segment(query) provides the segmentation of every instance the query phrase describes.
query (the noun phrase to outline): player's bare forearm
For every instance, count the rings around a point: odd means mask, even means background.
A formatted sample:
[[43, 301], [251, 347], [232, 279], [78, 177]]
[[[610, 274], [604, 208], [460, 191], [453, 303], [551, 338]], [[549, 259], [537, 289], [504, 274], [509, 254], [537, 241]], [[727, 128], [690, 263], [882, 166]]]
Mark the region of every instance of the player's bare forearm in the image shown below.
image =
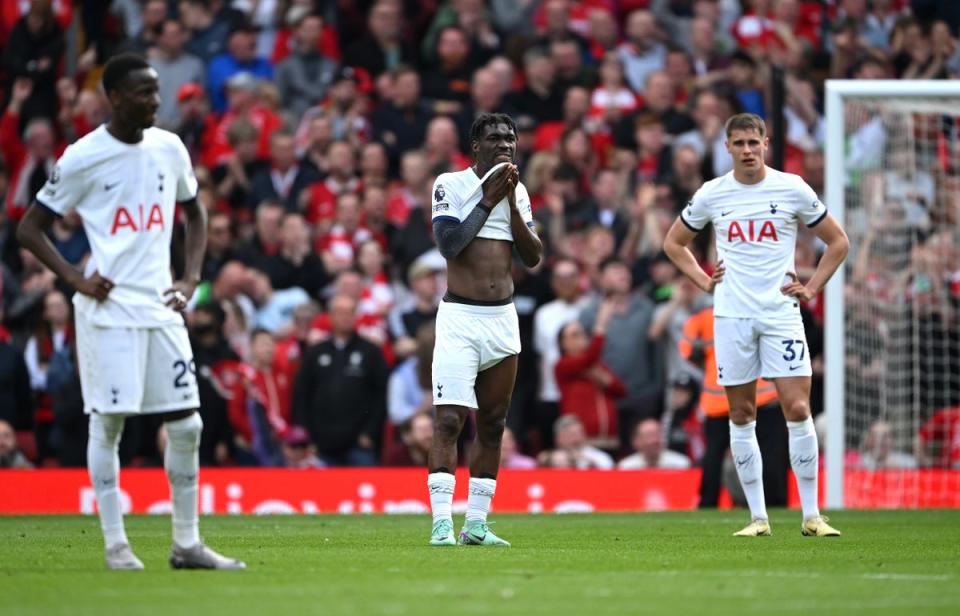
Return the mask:
[[701, 289], [707, 292], [712, 292], [714, 284], [712, 279], [701, 267], [688, 247], [689, 243], [695, 238], [696, 234], [685, 226], [678, 218], [665, 237], [663, 243], [664, 251], [677, 268], [689, 278]]
[[806, 286], [815, 294], [819, 293], [824, 287], [845, 259], [849, 250], [849, 240], [845, 232], [833, 216], [828, 214], [824, 220], [814, 228], [816, 234], [827, 246], [825, 253], [821, 258], [814, 274], [808, 282]]
[[511, 208], [511, 229], [515, 245], [522, 261], [526, 267], [531, 268], [535, 267], [540, 261], [543, 253], [543, 246], [542, 242], [533, 229], [528, 226], [517, 209]]
[[28, 210], [18, 226], [16, 236], [21, 246], [28, 250], [61, 279], [76, 288], [83, 279], [83, 274], [62, 257], [60, 253], [49, 239], [47, 232], [57, 216], [47, 208], [34, 203]]
[[202, 263], [207, 241], [207, 217], [206, 208], [196, 199], [181, 203], [186, 217], [186, 227], [185, 244], [186, 252], [185, 257], [184, 280], [195, 285], [200, 282]]

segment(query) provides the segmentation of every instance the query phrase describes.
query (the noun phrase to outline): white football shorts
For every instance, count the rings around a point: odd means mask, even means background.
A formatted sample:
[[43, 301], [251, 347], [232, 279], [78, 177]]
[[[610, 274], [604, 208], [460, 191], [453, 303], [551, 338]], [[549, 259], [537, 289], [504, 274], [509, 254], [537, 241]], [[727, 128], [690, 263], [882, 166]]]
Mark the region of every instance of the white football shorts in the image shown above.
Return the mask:
[[481, 306], [441, 301], [436, 320], [436, 338], [432, 366], [433, 394], [434, 405], [455, 405], [476, 409], [478, 405], [475, 392], [476, 375], [510, 356], [519, 354], [521, 348], [518, 318], [515, 306], [512, 302], [501, 306]]
[[185, 326], [181, 324], [154, 328], [122, 328], [94, 326], [79, 310], [76, 315], [76, 341], [81, 385], [86, 413], [96, 412], [106, 414], [146, 414], [198, 409], [200, 404], [193, 355]]
[[723, 386], [733, 386], [748, 383], [761, 377], [769, 379], [783, 377], [812, 376], [812, 369], [801, 316], [796, 315], [756, 318], [715, 317], [714, 345], [718, 372], [718, 383]]

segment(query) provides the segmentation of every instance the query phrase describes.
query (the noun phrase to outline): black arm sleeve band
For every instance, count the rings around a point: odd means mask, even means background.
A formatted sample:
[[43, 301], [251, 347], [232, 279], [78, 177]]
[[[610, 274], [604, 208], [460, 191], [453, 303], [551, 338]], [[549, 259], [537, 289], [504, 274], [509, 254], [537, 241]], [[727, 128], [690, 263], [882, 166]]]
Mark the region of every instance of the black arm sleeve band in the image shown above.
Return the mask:
[[458, 223], [448, 218], [441, 218], [434, 221], [433, 226], [434, 235], [438, 249], [443, 256], [448, 259], [455, 258], [474, 239], [485, 223], [489, 215], [489, 211], [478, 205], [470, 213], [462, 222]]

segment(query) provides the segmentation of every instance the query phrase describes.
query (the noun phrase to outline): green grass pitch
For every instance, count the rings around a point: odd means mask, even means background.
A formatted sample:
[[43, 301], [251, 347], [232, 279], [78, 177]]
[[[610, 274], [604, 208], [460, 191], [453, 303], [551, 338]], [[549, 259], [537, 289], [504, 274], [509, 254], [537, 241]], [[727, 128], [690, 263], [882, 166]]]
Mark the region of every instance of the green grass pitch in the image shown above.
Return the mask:
[[581, 615], [688, 614], [707, 616], [757, 614], [960, 614], [960, 511], [837, 512], [831, 520], [845, 535], [836, 539], [801, 538], [797, 511], [772, 511], [773, 538], [739, 539], [729, 535], [748, 519], [744, 511], [605, 515], [495, 515], [497, 533], [513, 542], [513, 548], [428, 547], [429, 519], [423, 516], [204, 517], [200, 530], [212, 547], [247, 561], [245, 572], [171, 571], [166, 561], [170, 542], [168, 517], [128, 516], [128, 536], [147, 568], [145, 572], [110, 572], [103, 568], [101, 535], [94, 517], [0, 517], [0, 614], [6, 615], [250, 615], [322, 614], [326, 615], [517, 614]]

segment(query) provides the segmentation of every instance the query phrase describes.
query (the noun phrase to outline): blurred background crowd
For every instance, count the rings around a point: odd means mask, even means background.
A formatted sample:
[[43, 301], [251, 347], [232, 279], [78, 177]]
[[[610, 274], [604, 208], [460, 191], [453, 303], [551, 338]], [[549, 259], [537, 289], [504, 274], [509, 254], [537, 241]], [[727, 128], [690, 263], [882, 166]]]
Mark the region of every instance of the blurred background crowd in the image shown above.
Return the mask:
[[[960, 74], [960, 2], [925, 0], [126, 0], [95, 2], [2, 0], [0, 6], [2, 65], [0, 264], [0, 465], [82, 466], [87, 435], [72, 337], [70, 290], [15, 243], [14, 228], [66, 145], [105, 121], [109, 111], [98, 85], [101, 65], [115, 53], [142, 52], [160, 75], [159, 126], [178, 133], [191, 153], [210, 220], [202, 283], [187, 313], [202, 401], [202, 464], [275, 466], [424, 465], [433, 432], [430, 377], [434, 316], [445, 287], [445, 267], [432, 239], [430, 201], [435, 176], [471, 164], [468, 129], [478, 113], [508, 112], [518, 124], [518, 161], [547, 257], [536, 269], [514, 268], [523, 350], [503, 454], [505, 467], [684, 468], [717, 458], [726, 422], [725, 400], [713, 377], [711, 299], [682, 277], [661, 251], [662, 238], [681, 208], [702, 183], [732, 169], [722, 130], [728, 116], [745, 110], [767, 118], [772, 140], [783, 143], [781, 166], [824, 192], [824, 80], [831, 78], [951, 79]], [[926, 178], [889, 179], [876, 190], [903, 192], [904, 214], [918, 220], [916, 260], [922, 260], [946, 336], [955, 338], [960, 259], [957, 255], [957, 169], [941, 167]], [[120, 451], [124, 465], [159, 465], [165, 437], [156, 417], [130, 419]], [[822, 412], [822, 297], [802, 307], [814, 368], [814, 413]], [[70, 261], [81, 266], [90, 250], [77, 217], [57, 221], [50, 238]], [[876, 275], [855, 282], [886, 289], [883, 246], [874, 243], [855, 258]], [[811, 273], [822, 246], [805, 230], [796, 249], [800, 276]], [[849, 151], [862, 148], [867, 171], [879, 139], [867, 116]], [[698, 236], [695, 253], [706, 267], [715, 259], [710, 232]], [[172, 245], [175, 267], [182, 267], [182, 223]], [[960, 410], [944, 424], [960, 435]], [[883, 441], [883, 421], [863, 446]], [[761, 404], [775, 404], [776, 396], [761, 386]], [[771, 95], [775, 72], [784, 96]], [[856, 359], [859, 370], [877, 358]]]

